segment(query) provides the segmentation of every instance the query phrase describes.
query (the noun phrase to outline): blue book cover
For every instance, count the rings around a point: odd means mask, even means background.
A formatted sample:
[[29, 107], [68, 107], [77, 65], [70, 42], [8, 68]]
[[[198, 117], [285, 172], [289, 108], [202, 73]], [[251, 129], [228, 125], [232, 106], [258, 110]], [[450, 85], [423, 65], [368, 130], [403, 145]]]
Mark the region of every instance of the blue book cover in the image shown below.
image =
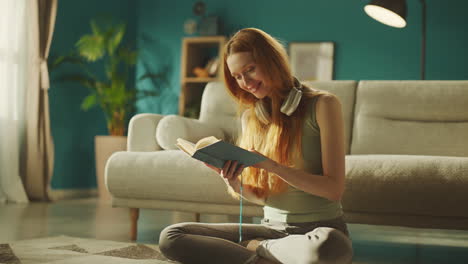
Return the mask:
[[194, 158], [209, 164], [218, 168], [223, 168], [225, 162], [229, 160], [236, 161], [240, 164], [243, 164], [246, 168], [267, 159], [261, 155], [254, 153], [224, 141], [217, 139], [214, 137], [208, 137], [200, 140], [195, 144], [183, 139], [178, 138], [176, 146]]

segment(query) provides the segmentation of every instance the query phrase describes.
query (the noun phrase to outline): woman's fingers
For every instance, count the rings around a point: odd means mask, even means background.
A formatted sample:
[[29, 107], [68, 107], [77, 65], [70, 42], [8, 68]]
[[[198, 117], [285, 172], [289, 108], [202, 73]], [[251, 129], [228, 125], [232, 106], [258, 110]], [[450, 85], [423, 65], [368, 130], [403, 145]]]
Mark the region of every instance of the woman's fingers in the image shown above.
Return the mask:
[[233, 180], [239, 175], [240, 175], [245, 167], [243, 164], [239, 165], [237, 161], [233, 161], [229, 160], [230, 161], [226, 161], [222, 169], [213, 166], [209, 164], [204, 162], [204, 164], [208, 167], [212, 169], [222, 176], [224, 178], [228, 180]]
[[236, 170], [238, 163], [237, 161], [232, 161], [229, 168], [227, 173], [227, 177], [229, 180], [233, 180], [237, 175], [235, 175]]
[[231, 181], [236, 179], [238, 175], [240, 175], [245, 167], [244, 165], [240, 164], [236, 161], [229, 161], [225, 163], [225, 164], [222, 171], [221, 172], [221, 176], [226, 179]]
[[229, 161], [226, 161], [224, 165], [222, 170], [221, 171], [221, 176], [224, 178], [228, 179], [228, 175], [229, 169], [231, 165], [231, 160], [227, 160]]
[[236, 177], [241, 174], [243, 170], [245, 167], [246, 166], [242, 164], [239, 166], [238, 167], [235, 172], [235, 177]]
[[232, 166], [233, 166], [235, 161], [229, 160], [224, 163], [223, 171], [222, 169], [221, 174], [222, 177], [223, 175], [223, 178], [230, 180], [232, 176]]
[[224, 166], [221, 172], [221, 176], [226, 179], [230, 180], [234, 180], [242, 171], [244, 169], [244, 165], [238, 165], [240, 164], [236, 161], [227, 161]]

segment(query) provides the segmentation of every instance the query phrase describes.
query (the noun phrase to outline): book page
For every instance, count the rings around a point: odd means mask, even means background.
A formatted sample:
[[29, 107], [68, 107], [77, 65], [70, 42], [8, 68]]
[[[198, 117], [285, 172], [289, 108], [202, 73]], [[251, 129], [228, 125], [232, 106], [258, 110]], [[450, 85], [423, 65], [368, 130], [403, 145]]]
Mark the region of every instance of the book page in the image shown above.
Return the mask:
[[195, 151], [195, 144], [192, 144], [194, 143], [188, 141], [178, 137], [176, 145], [177, 147], [185, 152], [191, 156], [192, 156]]
[[222, 168], [227, 160], [234, 160], [247, 167], [267, 159], [264, 156], [254, 153], [227, 142], [220, 140], [213, 136], [209, 136], [200, 140], [195, 144], [182, 138], [178, 138], [176, 143], [177, 147], [195, 159], [202, 161], [218, 168]]
[[209, 137], [203, 138], [198, 141], [195, 146], [196, 151], [197, 150], [220, 141], [220, 140], [213, 136], [211, 136]]

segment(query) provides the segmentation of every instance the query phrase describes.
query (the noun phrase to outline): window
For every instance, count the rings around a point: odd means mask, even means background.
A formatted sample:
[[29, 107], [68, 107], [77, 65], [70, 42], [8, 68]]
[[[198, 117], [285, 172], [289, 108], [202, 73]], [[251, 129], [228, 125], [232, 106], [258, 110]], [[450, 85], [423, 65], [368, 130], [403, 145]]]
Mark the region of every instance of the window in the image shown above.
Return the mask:
[[19, 104], [19, 100], [23, 100], [23, 94], [25, 83], [27, 51], [27, 47], [25, 21], [26, 18], [25, 13], [26, 0], [0, 0], [0, 118], [10, 120], [17, 120], [22, 110], [23, 103]]

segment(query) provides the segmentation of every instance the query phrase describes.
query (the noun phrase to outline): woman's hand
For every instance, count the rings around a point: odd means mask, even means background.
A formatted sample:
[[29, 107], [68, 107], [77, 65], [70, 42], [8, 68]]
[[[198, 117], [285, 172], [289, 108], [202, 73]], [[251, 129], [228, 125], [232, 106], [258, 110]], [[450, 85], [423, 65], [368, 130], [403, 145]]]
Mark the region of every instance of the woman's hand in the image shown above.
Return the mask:
[[239, 162], [230, 160], [225, 162], [223, 169], [217, 168], [207, 163], [203, 163], [207, 166], [212, 169], [220, 175], [226, 183], [226, 184], [230, 185], [233, 189], [237, 191], [240, 184], [239, 178], [238, 177], [242, 172], [245, 167], [244, 165], [239, 165], [238, 167], [238, 163]]
[[[207, 167], [211, 168], [221, 176], [230, 190], [240, 195], [240, 188], [241, 182], [238, 176], [241, 174], [245, 167], [244, 165], [238, 165], [238, 161], [227, 161], [224, 165], [222, 169], [218, 168], [206, 163], [204, 163]], [[244, 189], [242, 197], [243, 197], [251, 202], [261, 205], [265, 205], [265, 197], [261, 198], [257, 197], [257, 193], [253, 193], [252, 190], [256, 188], [248, 185], [246, 187], [244, 184], [245, 189]]]

